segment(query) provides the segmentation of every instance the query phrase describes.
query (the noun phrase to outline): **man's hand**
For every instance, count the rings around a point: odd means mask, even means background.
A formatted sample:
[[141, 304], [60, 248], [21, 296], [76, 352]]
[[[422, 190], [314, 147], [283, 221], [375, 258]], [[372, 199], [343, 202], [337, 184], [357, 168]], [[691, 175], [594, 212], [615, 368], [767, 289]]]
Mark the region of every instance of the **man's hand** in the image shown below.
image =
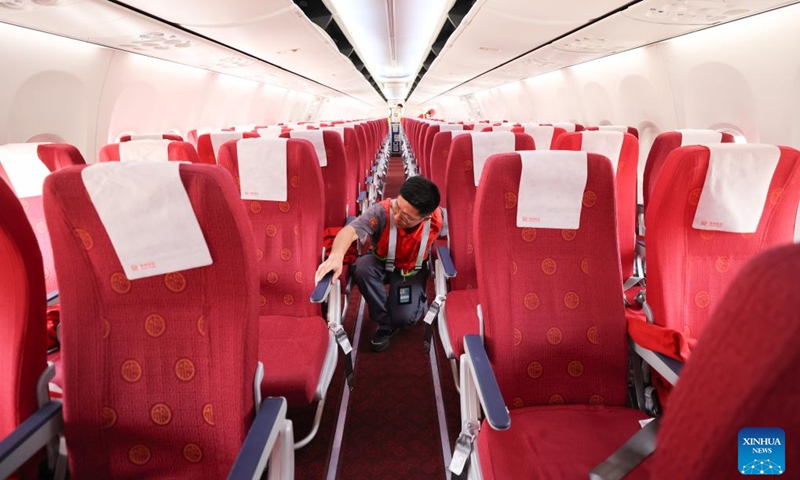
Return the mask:
[[333, 270], [334, 274], [332, 279], [332, 283], [336, 281], [342, 273], [343, 265], [343, 257], [335, 252], [332, 252], [328, 259], [319, 265], [315, 275], [315, 283], [317, 283], [329, 272]]

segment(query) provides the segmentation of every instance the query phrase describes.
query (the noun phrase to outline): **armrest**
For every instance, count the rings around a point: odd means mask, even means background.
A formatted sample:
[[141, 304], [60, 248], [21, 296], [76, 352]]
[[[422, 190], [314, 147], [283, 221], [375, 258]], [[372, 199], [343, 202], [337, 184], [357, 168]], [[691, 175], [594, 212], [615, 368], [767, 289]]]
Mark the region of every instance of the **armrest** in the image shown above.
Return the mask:
[[457, 273], [449, 253], [449, 249], [445, 245], [441, 245], [437, 247], [437, 252], [439, 259], [441, 259], [444, 271], [445, 277], [450, 278], [455, 277]]
[[371, 184], [374, 176], [370, 175], [366, 177], [365, 183], [367, 184]]
[[366, 191], [360, 191], [357, 199], [357, 203], [358, 201], [359, 203], [364, 201], [366, 197]]
[[659, 352], [654, 351], [633, 342], [634, 350], [642, 359], [667, 380], [671, 385], [676, 385], [684, 364]]
[[248, 433], [244, 443], [229, 474], [228, 479], [260, 479], [285, 421], [286, 409], [286, 400], [281, 397], [271, 397], [264, 400]]
[[659, 427], [660, 419], [654, 419], [641, 429], [602, 463], [593, 469], [589, 475], [590, 480], [620, 480], [634, 469], [656, 450], [656, 438]]
[[311, 295], [310, 300], [313, 303], [319, 303], [323, 302], [326, 298], [328, 294], [332, 282], [333, 272], [331, 271], [326, 274], [317, 284]]
[[49, 292], [48, 291], [47, 296], [46, 298], [48, 307], [56, 305], [60, 303], [60, 295], [58, 290], [53, 290], [55, 291]]
[[509, 413], [506, 407], [496, 379], [493, 373], [492, 368], [485, 350], [482, 338], [478, 335], [464, 335], [465, 354], [471, 368], [472, 378], [477, 389], [477, 393], [487, 421], [494, 430], [505, 430], [509, 428], [511, 423]]
[[5, 478], [9, 476], [39, 451], [48, 445], [51, 439], [61, 434], [63, 430], [62, 404], [58, 402], [48, 402], [21, 424], [9, 435], [0, 442], [0, 478]]

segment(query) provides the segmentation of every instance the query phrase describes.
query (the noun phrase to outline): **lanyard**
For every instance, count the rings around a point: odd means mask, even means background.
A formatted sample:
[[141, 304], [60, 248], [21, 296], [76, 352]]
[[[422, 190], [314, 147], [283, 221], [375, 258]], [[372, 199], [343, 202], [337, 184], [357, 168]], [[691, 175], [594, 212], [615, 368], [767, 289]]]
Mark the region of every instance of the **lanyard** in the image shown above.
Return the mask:
[[[390, 212], [389, 216], [390, 226], [389, 241], [387, 257], [385, 267], [386, 271], [393, 272], [395, 269], [395, 265], [397, 238], [397, 228], [394, 221], [394, 216]], [[423, 235], [414, 269], [411, 273], [405, 272], [401, 270], [402, 276], [411, 276], [421, 269], [430, 233], [431, 223], [430, 217], [425, 223], [423, 229]]]

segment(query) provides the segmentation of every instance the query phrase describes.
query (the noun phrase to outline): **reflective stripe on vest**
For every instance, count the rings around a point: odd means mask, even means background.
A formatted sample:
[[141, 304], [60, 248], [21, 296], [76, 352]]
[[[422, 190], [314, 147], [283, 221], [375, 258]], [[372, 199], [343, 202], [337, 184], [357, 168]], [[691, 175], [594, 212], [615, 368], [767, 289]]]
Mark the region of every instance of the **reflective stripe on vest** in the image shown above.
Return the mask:
[[[394, 221], [394, 216], [391, 212], [391, 207], [389, 213], [390, 228], [388, 250], [385, 266], [386, 271], [393, 272], [395, 269], [396, 248], [397, 240], [397, 228]], [[429, 218], [424, 224], [422, 237], [419, 250], [414, 269], [411, 273], [400, 270], [403, 276], [409, 276], [414, 274], [421, 269], [429, 239], [431, 226], [431, 219]]]

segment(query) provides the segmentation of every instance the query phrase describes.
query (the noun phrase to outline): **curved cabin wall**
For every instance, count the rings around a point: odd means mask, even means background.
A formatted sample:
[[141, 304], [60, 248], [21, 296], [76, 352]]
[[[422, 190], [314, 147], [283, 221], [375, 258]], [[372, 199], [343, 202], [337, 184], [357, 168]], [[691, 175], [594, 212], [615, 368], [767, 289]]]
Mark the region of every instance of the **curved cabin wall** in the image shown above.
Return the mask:
[[0, 144], [22, 142], [44, 135], [75, 145], [89, 162], [95, 162], [99, 148], [126, 133], [177, 132], [185, 137], [188, 131], [200, 127], [217, 127], [297, 121], [320, 118], [354, 118], [367, 116], [371, 107], [348, 97], [321, 99], [307, 93], [285, 89], [144, 56], [132, 54], [6, 24], [0, 23], [0, 43], [6, 46], [0, 50], [0, 73], [3, 87], [0, 91]]

